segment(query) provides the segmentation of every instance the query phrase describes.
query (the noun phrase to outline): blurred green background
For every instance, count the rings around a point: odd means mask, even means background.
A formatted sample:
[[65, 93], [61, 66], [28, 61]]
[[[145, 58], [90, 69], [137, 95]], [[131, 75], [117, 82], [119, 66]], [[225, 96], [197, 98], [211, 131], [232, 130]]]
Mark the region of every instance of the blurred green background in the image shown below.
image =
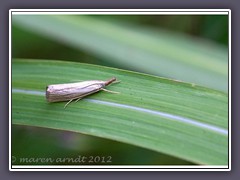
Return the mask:
[[[151, 74], [174, 79], [204, 86], [228, 93], [228, 15], [222, 15], [113, 15], [84, 15], [78, 16], [74, 15], [60, 16], [13, 15], [12, 20], [12, 58], [23, 58], [74, 61], [113, 67]], [[81, 156], [95, 156], [112, 157], [113, 162], [108, 164], [129, 165], [143, 164], [156, 165], [167, 165], [182, 164], [191, 165], [193, 163], [163, 154], [126, 144], [76, 133], [13, 125], [12, 128], [12, 155], [17, 158], [14, 164], [25, 164], [18, 161], [20, 157], [44, 157], [59, 158], [63, 157], [74, 158]], [[48, 164], [70, 164], [77, 165], [76, 163], [66, 162]], [[34, 162], [34, 164], [47, 164], [49, 163]]]

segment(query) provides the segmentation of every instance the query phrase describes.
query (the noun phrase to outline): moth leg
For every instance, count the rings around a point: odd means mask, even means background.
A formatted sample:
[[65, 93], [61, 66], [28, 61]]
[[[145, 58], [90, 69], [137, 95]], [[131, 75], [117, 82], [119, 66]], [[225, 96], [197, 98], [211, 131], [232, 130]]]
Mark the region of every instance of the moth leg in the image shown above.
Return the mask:
[[120, 83], [122, 81], [118, 80], [116, 81], [115, 81], [108, 85]]
[[99, 89], [110, 93], [119, 94], [120, 92], [111, 91], [103, 88]]
[[66, 108], [68, 104], [72, 102], [74, 100], [72, 99], [70, 100], [65, 104], [64, 108]]
[[77, 97], [75, 102], [77, 102], [84, 97], [89, 95], [95, 93], [94, 91], [87, 93], [83, 95]]
[[81, 98], [82, 100], [82, 97], [78, 97], [80, 98], [76, 99], [75, 103], [77, 103]]

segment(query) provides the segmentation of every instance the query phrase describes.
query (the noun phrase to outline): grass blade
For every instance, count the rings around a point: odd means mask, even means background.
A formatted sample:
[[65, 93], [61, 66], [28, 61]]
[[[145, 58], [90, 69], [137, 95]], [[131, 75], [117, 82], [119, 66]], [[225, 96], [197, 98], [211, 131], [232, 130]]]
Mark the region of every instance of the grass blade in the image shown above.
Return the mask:
[[157, 31], [143, 26], [136, 26], [110, 21], [92, 16], [67, 16], [61, 15], [57, 16], [49, 15], [36, 15], [32, 16], [26, 15], [13, 15], [13, 22], [14, 24], [33, 32], [47, 37], [84, 51], [90, 54], [95, 54], [95, 56], [100, 56], [105, 60], [127, 68], [133, 69], [138, 71], [188, 82], [194, 83], [226, 92], [228, 91], [228, 55], [227, 48], [208, 42], [202, 42], [201, 40], [186, 36], [167, 32], [162, 30]]
[[[72, 131], [110, 139], [131, 144], [161, 152], [200, 164], [217, 165], [227, 165], [228, 161], [228, 99], [227, 94], [217, 91], [194, 85], [133, 72], [93, 65], [69, 62], [15, 59], [12, 65], [12, 124], [35, 126]], [[65, 110], [63, 108], [66, 102], [56, 103], [47, 103], [44, 96], [46, 85], [53, 84], [95, 79], [104, 80], [114, 76], [117, 77], [122, 83], [109, 86], [107, 89], [120, 92], [120, 94], [112, 94], [105, 92], [100, 92], [83, 99], [77, 103], [72, 103]]]

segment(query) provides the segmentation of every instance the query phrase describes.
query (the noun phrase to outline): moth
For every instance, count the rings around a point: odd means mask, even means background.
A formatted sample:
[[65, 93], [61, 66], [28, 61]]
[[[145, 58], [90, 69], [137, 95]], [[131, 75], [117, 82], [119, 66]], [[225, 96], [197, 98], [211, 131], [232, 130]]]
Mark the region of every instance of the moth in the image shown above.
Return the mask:
[[117, 81], [115, 77], [105, 81], [97, 80], [93, 80], [85, 81], [74, 83], [58, 84], [48, 85], [46, 88], [46, 100], [49, 102], [55, 102], [68, 101], [64, 107], [65, 108], [70, 103], [74, 100], [78, 101], [84, 97], [102, 90], [108, 92], [113, 93], [117, 93], [119, 92], [110, 91], [106, 89], [104, 89], [105, 87], [111, 84], [120, 82], [121, 81]]

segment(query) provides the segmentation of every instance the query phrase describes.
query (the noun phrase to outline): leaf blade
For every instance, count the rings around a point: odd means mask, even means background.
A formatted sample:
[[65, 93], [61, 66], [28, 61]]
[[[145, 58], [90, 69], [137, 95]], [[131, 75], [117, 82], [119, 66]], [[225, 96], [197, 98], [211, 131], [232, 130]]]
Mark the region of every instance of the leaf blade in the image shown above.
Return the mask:
[[158, 31], [147, 28], [115, 23], [88, 16], [31, 16], [17, 15], [13, 17], [13, 22], [20, 26], [49, 38], [57, 40], [79, 49], [102, 57], [107, 61], [143, 72], [154, 74], [160, 76], [164, 75], [171, 78], [194, 83], [226, 92], [228, 91], [228, 56], [227, 49], [208, 42], [201, 42], [201, 40], [186, 36], [181, 36], [176, 34], [163, 31]]
[[[202, 164], [227, 164], [227, 143], [228, 138], [227, 134], [217, 132], [188, 123], [164, 116], [142, 111], [144, 109], [154, 112], [166, 113], [187, 119], [192, 119], [198, 123], [205, 124], [219, 128], [227, 131], [227, 95], [224, 93], [189, 84], [172, 81], [144, 74], [131, 72], [122, 70], [78, 63], [69, 63], [57, 61], [23, 60], [14, 60], [13, 63], [13, 124], [31, 125], [57, 129], [69, 130], [111, 139], [136, 145], [175, 156]], [[99, 79], [103, 80], [116, 75], [122, 82], [109, 87], [109, 90], [118, 91], [122, 93], [118, 95], [102, 92], [97, 93], [77, 103], [72, 103], [66, 110], [62, 110], [65, 103], [46, 104], [44, 94], [45, 85], [53, 83], [63, 83], [77, 78], [80, 73], [82, 80]], [[16, 89], [24, 89], [26, 93], [20, 92], [16, 92]], [[64, 73], [66, 76], [59, 76]], [[37, 95], [31, 92], [37, 92]], [[114, 103], [119, 106], [113, 106]], [[119, 105], [125, 105], [125, 108]]]

